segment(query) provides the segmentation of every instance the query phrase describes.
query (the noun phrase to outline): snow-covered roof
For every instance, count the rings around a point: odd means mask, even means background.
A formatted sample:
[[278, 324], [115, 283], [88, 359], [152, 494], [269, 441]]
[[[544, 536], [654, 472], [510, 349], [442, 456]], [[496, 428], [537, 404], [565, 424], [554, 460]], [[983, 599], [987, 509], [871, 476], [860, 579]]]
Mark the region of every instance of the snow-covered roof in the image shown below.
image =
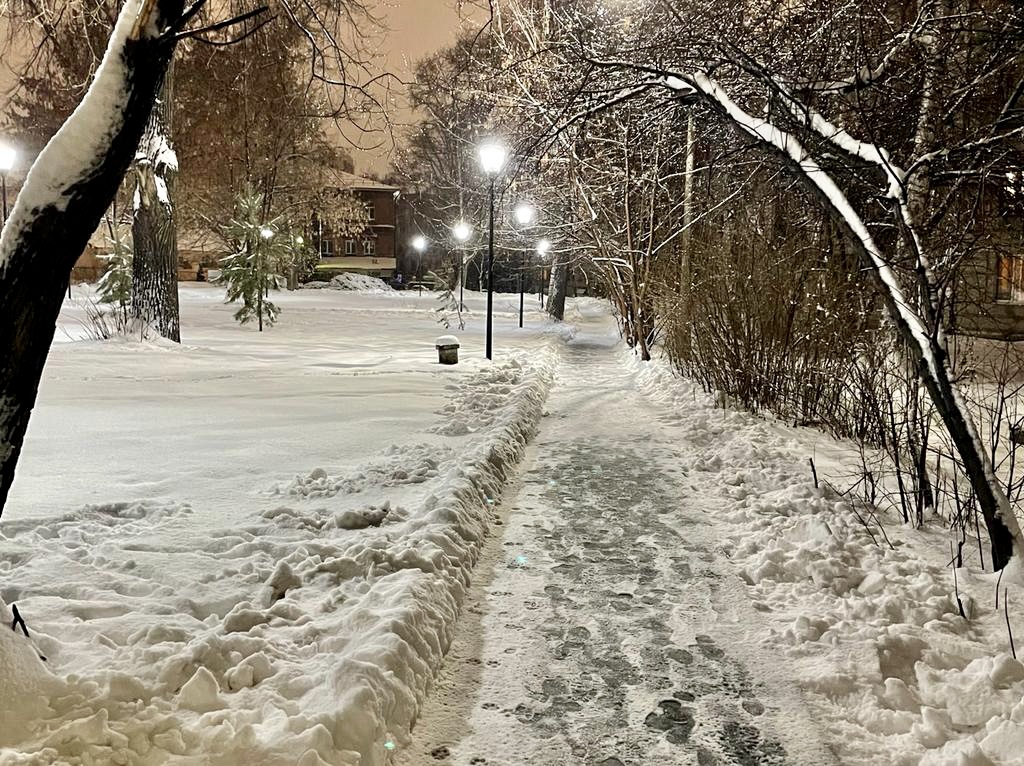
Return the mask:
[[340, 187], [355, 190], [378, 191], [389, 191], [393, 192], [400, 191], [399, 187], [356, 175], [345, 171], [333, 170], [332, 174]]

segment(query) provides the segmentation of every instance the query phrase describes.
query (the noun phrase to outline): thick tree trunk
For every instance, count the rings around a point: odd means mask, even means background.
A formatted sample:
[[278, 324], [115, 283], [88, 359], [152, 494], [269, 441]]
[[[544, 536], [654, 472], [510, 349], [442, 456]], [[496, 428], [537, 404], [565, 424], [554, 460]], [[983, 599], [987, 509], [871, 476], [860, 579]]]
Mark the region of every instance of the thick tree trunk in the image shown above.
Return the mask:
[[552, 265], [549, 286], [549, 295], [547, 305], [547, 313], [554, 318], [560, 320], [564, 318], [565, 301], [567, 296], [569, 273], [568, 264], [560, 257], [556, 255]]
[[123, 8], [103, 64], [83, 102], [35, 161], [0, 240], [0, 376], [0, 513], [6, 501], [22, 446], [72, 267], [110, 205], [134, 155], [175, 46], [173, 36], [163, 37], [153, 30], [163, 30], [182, 15], [183, 0], [128, 0]]
[[134, 248], [132, 284], [133, 292], [132, 312], [134, 316], [155, 327], [160, 335], [175, 342], [180, 342], [180, 326], [177, 275], [178, 257], [175, 219], [173, 202], [177, 164], [170, 140], [173, 64], [169, 69], [159, 99], [154, 107], [137, 155], [135, 164], [136, 184], [134, 215], [132, 228]]

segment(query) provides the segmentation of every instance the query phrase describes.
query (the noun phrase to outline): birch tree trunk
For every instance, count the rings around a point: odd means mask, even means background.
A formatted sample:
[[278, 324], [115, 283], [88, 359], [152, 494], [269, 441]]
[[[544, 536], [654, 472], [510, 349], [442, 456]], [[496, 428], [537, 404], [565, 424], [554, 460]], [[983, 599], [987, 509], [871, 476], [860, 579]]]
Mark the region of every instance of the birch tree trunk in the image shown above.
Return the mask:
[[154, 326], [161, 336], [180, 343], [180, 322], [177, 277], [178, 255], [173, 198], [178, 165], [170, 139], [173, 89], [173, 63], [169, 68], [159, 97], [154, 107], [136, 157], [135, 167], [136, 185], [132, 231], [134, 248], [132, 284], [133, 292], [132, 312], [134, 316]]
[[692, 254], [692, 226], [694, 218], [694, 178], [695, 156], [695, 132], [694, 117], [691, 108], [688, 112], [687, 123], [683, 204], [683, 224], [684, 230], [680, 240], [680, 246], [681, 252], [679, 281], [682, 311], [689, 315], [691, 309], [690, 305], [691, 297], [690, 293], [692, 278], [691, 272]]
[[127, 0], [121, 11], [103, 61], [84, 100], [36, 159], [0, 238], [0, 467], [0, 509], [2, 513], [11, 485], [72, 268], [111, 203], [135, 153], [175, 47], [176, 37], [162, 33], [182, 16], [183, 0]]
[[550, 277], [547, 310], [548, 314], [555, 319], [562, 320], [564, 316], [565, 301], [567, 296], [569, 273], [568, 265], [565, 261], [563, 256], [556, 254], [553, 259]]

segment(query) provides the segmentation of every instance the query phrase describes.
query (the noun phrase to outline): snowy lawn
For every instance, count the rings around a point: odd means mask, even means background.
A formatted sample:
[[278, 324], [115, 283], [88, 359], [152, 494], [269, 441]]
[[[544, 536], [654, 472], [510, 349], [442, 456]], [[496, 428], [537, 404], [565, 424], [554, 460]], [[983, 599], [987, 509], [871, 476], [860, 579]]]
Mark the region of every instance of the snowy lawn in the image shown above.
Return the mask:
[[[174, 755], [196, 763], [380, 764], [406, 731], [450, 637], [459, 604], [501, 486], [540, 417], [559, 343], [531, 299], [528, 329], [519, 330], [511, 311], [519, 296], [499, 296], [494, 364], [483, 361], [482, 297], [469, 295], [474, 320], [464, 333], [459, 366], [438, 366], [434, 338], [448, 332], [435, 323], [433, 294], [308, 290], [274, 296], [283, 310], [278, 325], [263, 333], [236, 325], [218, 287], [182, 284], [182, 343], [83, 340], [79, 307], [65, 306], [12, 493], [0, 526], [0, 596], [7, 605], [16, 601], [44, 663], [37, 661], [21, 634], [0, 630], [0, 763], [162, 763]], [[32, 706], [32, 686], [49, 689], [49, 704]]]

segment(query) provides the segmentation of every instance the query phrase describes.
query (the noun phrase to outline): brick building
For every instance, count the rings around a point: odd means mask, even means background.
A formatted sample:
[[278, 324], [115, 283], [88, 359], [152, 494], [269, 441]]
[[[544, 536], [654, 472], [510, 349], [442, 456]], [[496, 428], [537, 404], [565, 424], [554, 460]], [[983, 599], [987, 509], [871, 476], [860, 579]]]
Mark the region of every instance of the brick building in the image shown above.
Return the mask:
[[351, 191], [361, 200], [366, 220], [365, 230], [356, 236], [337, 236], [321, 224], [315, 224], [314, 239], [320, 255], [320, 262], [317, 267], [318, 278], [329, 279], [334, 273], [351, 272], [388, 279], [394, 278], [397, 270], [397, 197], [400, 191], [398, 187], [344, 172], [334, 172], [333, 175], [339, 191]]

